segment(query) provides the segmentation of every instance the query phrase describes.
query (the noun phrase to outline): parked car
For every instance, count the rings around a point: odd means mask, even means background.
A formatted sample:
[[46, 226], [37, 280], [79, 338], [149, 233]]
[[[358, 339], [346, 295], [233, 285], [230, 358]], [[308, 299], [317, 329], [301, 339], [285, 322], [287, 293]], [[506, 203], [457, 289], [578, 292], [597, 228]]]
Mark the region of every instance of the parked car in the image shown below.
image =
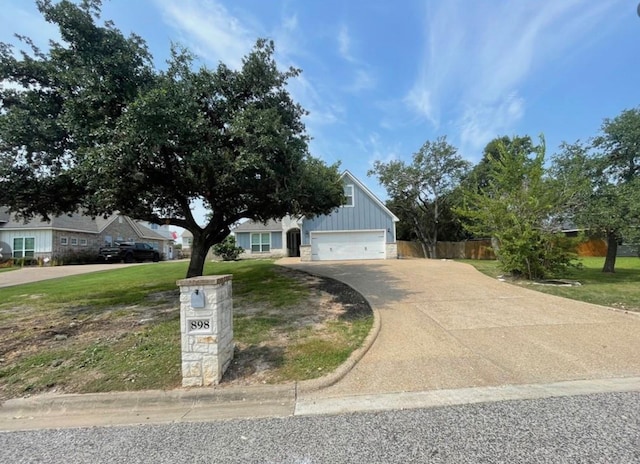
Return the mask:
[[123, 262], [127, 263], [147, 261], [148, 260], [156, 262], [160, 261], [160, 255], [158, 251], [153, 248], [150, 244], [141, 242], [121, 242], [114, 245], [116, 246], [102, 247], [99, 251], [99, 259], [108, 262]]

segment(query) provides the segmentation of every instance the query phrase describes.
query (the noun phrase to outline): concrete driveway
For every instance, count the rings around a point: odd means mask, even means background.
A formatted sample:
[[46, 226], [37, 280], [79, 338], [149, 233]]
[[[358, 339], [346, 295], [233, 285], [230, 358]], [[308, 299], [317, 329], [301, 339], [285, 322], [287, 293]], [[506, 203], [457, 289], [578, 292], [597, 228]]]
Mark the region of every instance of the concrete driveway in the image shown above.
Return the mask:
[[343, 281], [362, 293], [381, 317], [381, 329], [375, 342], [357, 365], [338, 384], [313, 394], [319, 397], [335, 397], [359, 394], [373, 394], [506, 385], [537, 384], [583, 379], [604, 379], [640, 376], [640, 314], [628, 314], [589, 304], [547, 295], [498, 281], [482, 274], [469, 265], [445, 260], [389, 260], [377, 261], [310, 263], [280, 262], [287, 266]]
[[27, 267], [11, 271], [0, 272], [0, 288], [52, 279], [56, 278], [101, 271], [106, 270], [111, 270], [119, 268], [140, 265], [141, 263], [124, 264], [120, 263], [111, 263], [109, 264], [97, 264], [41, 267]]

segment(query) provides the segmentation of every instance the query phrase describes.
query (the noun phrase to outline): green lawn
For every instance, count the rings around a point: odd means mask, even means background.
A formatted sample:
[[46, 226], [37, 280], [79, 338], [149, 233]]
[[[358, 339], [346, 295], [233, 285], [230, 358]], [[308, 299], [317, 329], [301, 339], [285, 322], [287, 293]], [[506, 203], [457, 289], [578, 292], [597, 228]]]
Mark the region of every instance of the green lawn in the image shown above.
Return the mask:
[[[633, 311], [640, 311], [640, 259], [633, 257], [621, 257], [616, 259], [616, 272], [613, 274], [601, 273], [605, 258], [596, 258], [591, 257], [578, 260], [583, 266], [579, 269], [571, 269], [561, 278], [578, 281], [583, 285], [575, 287], [565, 287], [533, 285], [527, 282], [520, 282], [519, 284], [538, 291], [573, 299]], [[471, 260], [459, 260], [472, 265], [482, 272], [492, 277], [496, 277], [501, 274], [497, 261]]]
[[[187, 266], [186, 262], [163, 262], [87, 274], [0, 289], [0, 399], [45, 391], [84, 392], [173, 388], [180, 385], [180, 340], [177, 280], [184, 278]], [[372, 324], [371, 316], [354, 321], [339, 320], [328, 324], [321, 330], [313, 330], [296, 320], [298, 310], [314, 311], [314, 293], [301, 281], [282, 272], [271, 260], [258, 260], [224, 263], [207, 263], [204, 275], [233, 274], [234, 316], [234, 335], [239, 358], [250, 365], [252, 353], [263, 353], [273, 337], [287, 346], [271, 350], [279, 355], [270, 381], [300, 380], [319, 376], [337, 367], [365, 338]]]

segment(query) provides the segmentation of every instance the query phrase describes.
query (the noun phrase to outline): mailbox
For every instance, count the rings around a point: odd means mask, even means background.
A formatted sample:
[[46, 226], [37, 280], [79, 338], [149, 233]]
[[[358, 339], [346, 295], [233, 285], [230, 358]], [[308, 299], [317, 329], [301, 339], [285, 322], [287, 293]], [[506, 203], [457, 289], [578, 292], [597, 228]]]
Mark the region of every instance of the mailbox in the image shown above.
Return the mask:
[[197, 289], [191, 293], [191, 307], [195, 309], [204, 308], [205, 306], [205, 297], [204, 292], [198, 289]]

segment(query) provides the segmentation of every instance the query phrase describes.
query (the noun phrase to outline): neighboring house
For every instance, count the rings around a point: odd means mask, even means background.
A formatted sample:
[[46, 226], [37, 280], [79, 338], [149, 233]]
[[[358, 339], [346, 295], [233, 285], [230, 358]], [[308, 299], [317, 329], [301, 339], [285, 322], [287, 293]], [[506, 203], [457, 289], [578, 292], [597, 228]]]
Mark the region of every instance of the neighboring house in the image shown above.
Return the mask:
[[25, 223], [10, 216], [5, 209], [0, 209], [0, 247], [3, 258], [33, 258], [50, 259], [72, 253], [97, 253], [100, 247], [110, 245], [119, 241], [134, 241], [150, 243], [156, 250], [163, 251], [169, 241], [163, 236], [126, 216], [115, 214], [107, 218], [99, 217], [93, 218], [78, 213], [54, 217], [49, 221], [35, 219]]
[[301, 261], [379, 259], [397, 259], [396, 226], [397, 218], [370, 190], [348, 171], [344, 171], [341, 177], [345, 189], [346, 203], [329, 214], [308, 218], [304, 217], [299, 219], [288, 217], [275, 221], [270, 221], [264, 224], [252, 220], [241, 224], [233, 230], [238, 245], [245, 250], [243, 257], [300, 256]]
[[161, 225], [145, 221], [138, 221], [138, 225], [139, 224], [149, 229], [162, 236], [166, 240], [164, 243], [164, 247], [161, 251], [168, 260], [174, 259], [174, 246], [177, 235], [174, 231], [170, 230], [170, 226], [165, 224], [166, 225]]
[[189, 255], [192, 247], [193, 241], [193, 234], [189, 231], [185, 229], [181, 234], [181, 238], [182, 250], [185, 255]]

